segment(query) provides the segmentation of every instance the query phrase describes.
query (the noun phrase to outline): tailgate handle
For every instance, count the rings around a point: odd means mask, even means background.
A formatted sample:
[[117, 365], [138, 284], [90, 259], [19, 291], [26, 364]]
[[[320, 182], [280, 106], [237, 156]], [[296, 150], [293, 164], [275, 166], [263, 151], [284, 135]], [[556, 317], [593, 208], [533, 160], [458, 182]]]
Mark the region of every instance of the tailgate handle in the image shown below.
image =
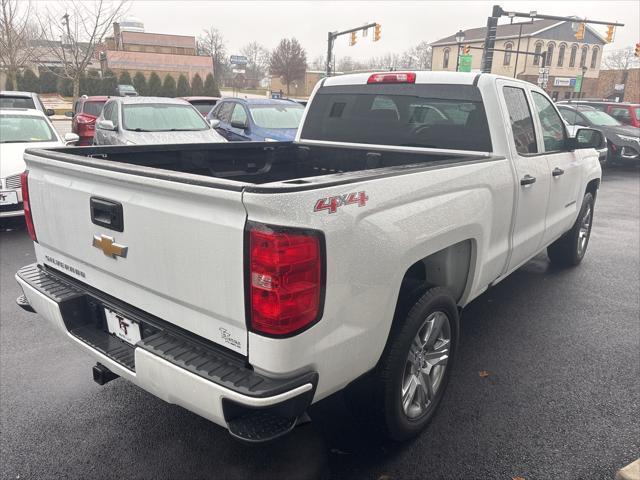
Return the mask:
[[124, 228], [123, 217], [123, 208], [121, 203], [106, 199], [97, 197], [90, 197], [90, 204], [91, 220], [93, 224], [105, 227], [115, 231], [122, 232]]

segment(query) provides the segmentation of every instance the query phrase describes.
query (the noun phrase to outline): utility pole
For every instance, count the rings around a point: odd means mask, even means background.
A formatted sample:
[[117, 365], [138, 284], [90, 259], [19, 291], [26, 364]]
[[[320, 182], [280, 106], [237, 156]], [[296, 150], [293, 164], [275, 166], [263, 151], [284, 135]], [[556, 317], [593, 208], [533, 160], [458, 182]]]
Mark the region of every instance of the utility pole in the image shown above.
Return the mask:
[[360, 31], [364, 32], [370, 28], [375, 28], [375, 33], [373, 41], [378, 41], [380, 37], [380, 25], [374, 22], [357, 27], [342, 31], [338, 32], [328, 32], [327, 37], [327, 50], [326, 73], [327, 76], [331, 76], [333, 72], [332, 71], [331, 61], [332, 59], [334, 42], [336, 38], [340, 36], [354, 33]]

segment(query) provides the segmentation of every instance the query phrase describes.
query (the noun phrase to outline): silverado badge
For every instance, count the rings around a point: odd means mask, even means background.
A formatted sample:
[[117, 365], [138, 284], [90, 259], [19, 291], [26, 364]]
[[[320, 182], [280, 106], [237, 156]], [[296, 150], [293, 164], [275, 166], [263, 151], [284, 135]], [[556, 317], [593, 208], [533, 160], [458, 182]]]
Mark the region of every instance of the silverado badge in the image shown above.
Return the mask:
[[125, 258], [127, 254], [128, 247], [115, 243], [114, 238], [105, 235], [97, 236], [97, 235], [93, 237], [93, 246], [103, 251], [104, 255], [108, 256], [115, 259], [117, 255], [118, 256]]

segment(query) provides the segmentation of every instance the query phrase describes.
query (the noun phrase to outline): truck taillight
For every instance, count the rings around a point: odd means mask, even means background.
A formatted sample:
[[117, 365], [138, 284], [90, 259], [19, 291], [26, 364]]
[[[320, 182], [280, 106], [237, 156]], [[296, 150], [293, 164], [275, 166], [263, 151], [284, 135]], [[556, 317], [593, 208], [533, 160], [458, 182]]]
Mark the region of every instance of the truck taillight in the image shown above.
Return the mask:
[[413, 72], [390, 72], [388, 73], [379, 73], [373, 74], [369, 77], [367, 82], [368, 84], [391, 83], [415, 83], [416, 79], [416, 74]]
[[29, 196], [28, 175], [29, 171], [27, 170], [20, 175], [23, 206], [25, 221], [27, 227], [28, 233], [33, 242], [37, 242], [37, 238], [33, 221], [31, 209]]
[[289, 336], [310, 326], [321, 318], [324, 283], [323, 261], [323, 239], [320, 233], [288, 228], [269, 227], [252, 223], [249, 227], [249, 270], [248, 275], [250, 302], [250, 323], [252, 330], [258, 333], [274, 336]]

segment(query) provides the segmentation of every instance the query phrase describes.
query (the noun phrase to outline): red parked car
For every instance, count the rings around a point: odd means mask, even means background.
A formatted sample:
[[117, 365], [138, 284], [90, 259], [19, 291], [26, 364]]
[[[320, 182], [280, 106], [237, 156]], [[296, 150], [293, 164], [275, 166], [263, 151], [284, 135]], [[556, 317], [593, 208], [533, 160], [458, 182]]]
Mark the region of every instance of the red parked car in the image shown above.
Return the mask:
[[83, 146], [92, 145], [95, 132], [95, 124], [97, 117], [101, 114], [103, 106], [109, 98], [108, 96], [85, 96], [79, 98], [74, 105], [73, 112], [69, 112], [72, 119], [72, 132], [77, 134], [80, 138], [78, 145]]

